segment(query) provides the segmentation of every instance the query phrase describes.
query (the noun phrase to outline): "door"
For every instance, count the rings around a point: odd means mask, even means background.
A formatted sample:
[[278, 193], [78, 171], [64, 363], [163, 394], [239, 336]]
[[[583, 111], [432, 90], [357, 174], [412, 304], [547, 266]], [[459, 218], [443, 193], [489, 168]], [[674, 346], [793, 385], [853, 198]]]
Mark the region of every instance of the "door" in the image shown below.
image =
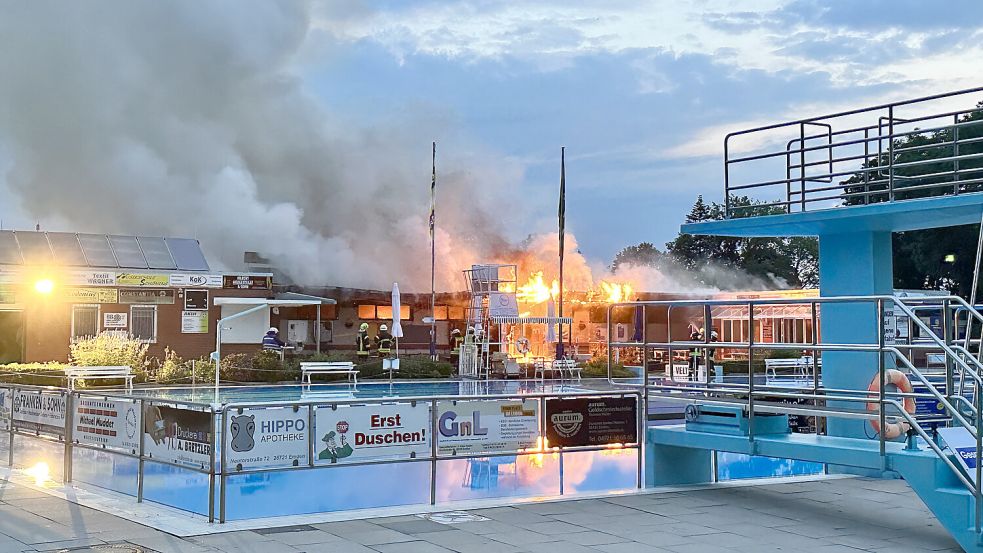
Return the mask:
[[23, 311], [0, 311], [0, 364], [23, 362], [23, 358], [25, 346], [25, 332]]

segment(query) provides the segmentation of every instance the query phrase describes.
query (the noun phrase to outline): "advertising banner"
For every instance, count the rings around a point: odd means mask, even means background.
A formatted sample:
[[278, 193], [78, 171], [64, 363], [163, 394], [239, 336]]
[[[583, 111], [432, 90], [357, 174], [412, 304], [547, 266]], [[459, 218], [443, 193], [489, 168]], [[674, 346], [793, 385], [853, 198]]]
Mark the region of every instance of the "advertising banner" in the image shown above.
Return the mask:
[[348, 406], [340, 406], [336, 409], [321, 406], [315, 410], [315, 424], [317, 440], [315, 444], [316, 464], [328, 464], [354, 462], [397, 457], [426, 457], [430, 455], [431, 441], [429, 406], [420, 402], [415, 405], [403, 404]]
[[67, 284], [91, 286], [112, 286], [116, 285], [116, 273], [105, 271], [90, 271], [76, 270], [67, 273]]
[[266, 290], [272, 289], [272, 278], [268, 276], [244, 275], [224, 275], [223, 280], [223, 287], [231, 289]]
[[128, 326], [128, 313], [103, 313], [103, 327], [107, 329], [126, 329]]
[[493, 292], [489, 294], [488, 307], [490, 317], [515, 317], [519, 316], [519, 312], [516, 295], [512, 293]]
[[546, 400], [546, 436], [549, 447], [580, 447], [637, 442], [638, 408], [636, 399], [631, 397], [618, 398], [610, 397], [594, 397], [590, 398], [558, 398]]
[[141, 421], [140, 406], [134, 401], [85, 397], [80, 395], [74, 403], [73, 438], [76, 443], [126, 450], [134, 454], [139, 451]]
[[118, 303], [118, 290], [111, 288], [88, 288], [70, 287], [65, 289], [63, 300], [70, 303], [90, 303], [109, 304]]
[[144, 441], [144, 453], [149, 458], [172, 463], [201, 470], [208, 470], [211, 452], [211, 414], [208, 412], [163, 405], [147, 404], [143, 415]]
[[487, 453], [504, 453], [537, 447], [539, 435], [539, 403], [536, 399], [522, 400], [490, 400], [442, 401], [438, 402], [438, 455], [445, 456]]
[[237, 471], [264, 468], [277, 468], [309, 465], [308, 440], [308, 421], [309, 407], [302, 407], [295, 411], [291, 406], [286, 408], [267, 408], [232, 410], [226, 415], [227, 435], [225, 443], [227, 459], [224, 465]]
[[175, 289], [157, 290], [121, 289], [119, 292], [119, 303], [124, 304], [152, 304], [159, 305], [175, 303]]
[[954, 427], [950, 428], [937, 428], [938, 433], [945, 443], [956, 455], [957, 460], [966, 471], [972, 481], [975, 482], [976, 474], [977, 455], [976, 448], [976, 440], [965, 427]]
[[169, 279], [171, 287], [194, 287], [223, 288], [223, 279], [221, 274], [194, 274], [182, 273], [180, 274], [171, 274]]
[[209, 325], [208, 311], [182, 311], [182, 324], [181, 333], [208, 333]]
[[130, 273], [121, 273], [116, 274], [115, 283], [120, 286], [141, 286], [166, 287], [170, 285], [170, 276], [166, 274]]
[[208, 290], [184, 290], [184, 310], [206, 310], [209, 308], [209, 304], [208, 300], [209, 294]]
[[65, 431], [66, 415], [66, 399], [62, 394], [42, 391], [14, 389], [12, 403], [12, 414], [14, 426], [20, 429], [63, 436]]

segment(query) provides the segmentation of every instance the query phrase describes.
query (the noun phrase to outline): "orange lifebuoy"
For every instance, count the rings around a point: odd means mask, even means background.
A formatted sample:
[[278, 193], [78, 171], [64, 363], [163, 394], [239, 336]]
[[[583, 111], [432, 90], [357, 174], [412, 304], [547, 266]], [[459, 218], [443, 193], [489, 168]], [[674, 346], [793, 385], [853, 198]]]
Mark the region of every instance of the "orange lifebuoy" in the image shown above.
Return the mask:
[[530, 341], [524, 337], [520, 337], [515, 344], [516, 349], [520, 354], [524, 355], [530, 352]]
[[[912, 393], [913, 389], [909, 380], [904, 373], [896, 369], [886, 369], [885, 374], [885, 381], [896, 386], [901, 393]], [[885, 439], [893, 439], [905, 434], [911, 427], [907, 421], [900, 420], [893, 422], [887, 422], [882, 434]], [[911, 397], [904, 397], [902, 404], [905, 412], [914, 415], [916, 410], [915, 400]], [[868, 388], [869, 393], [878, 394], [880, 389], [880, 377], [876, 374]], [[879, 402], [867, 402], [867, 411], [878, 412]], [[879, 419], [872, 419], [870, 422], [875, 432], [881, 432]]]

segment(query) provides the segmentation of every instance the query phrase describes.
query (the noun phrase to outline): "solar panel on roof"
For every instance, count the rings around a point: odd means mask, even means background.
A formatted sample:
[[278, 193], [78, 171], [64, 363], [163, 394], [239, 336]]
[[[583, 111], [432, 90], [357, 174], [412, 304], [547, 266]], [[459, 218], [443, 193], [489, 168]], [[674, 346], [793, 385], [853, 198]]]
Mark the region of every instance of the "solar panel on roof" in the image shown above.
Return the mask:
[[110, 235], [109, 240], [115, 254], [120, 267], [125, 268], [138, 268], [143, 269], [148, 268], [148, 264], [135, 236], [122, 236]]
[[165, 238], [166, 244], [179, 270], [204, 271], [210, 270], [208, 264], [200, 248], [199, 242], [194, 239], [172, 238]]
[[119, 267], [106, 235], [92, 234], [85, 234], [79, 233], [78, 238], [89, 266], [92, 267]]
[[52, 263], [53, 259], [52, 253], [45, 234], [40, 232], [14, 232], [26, 265], [27, 264], [47, 265]]
[[136, 237], [145, 256], [149, 267], [153, 269], [176, 269], [177, 265], [172, 258], [163, 238], [159, 237]]
[[21, 264], [23, 261], [18, 244], [17, 243], [13, 231], [0, 231], [0, 264]]
[[87, 263], [77, 237], [74, 233], [48, 232], [47, 236], [54, 258], [56, 264], [68, 266], [85, 266]]

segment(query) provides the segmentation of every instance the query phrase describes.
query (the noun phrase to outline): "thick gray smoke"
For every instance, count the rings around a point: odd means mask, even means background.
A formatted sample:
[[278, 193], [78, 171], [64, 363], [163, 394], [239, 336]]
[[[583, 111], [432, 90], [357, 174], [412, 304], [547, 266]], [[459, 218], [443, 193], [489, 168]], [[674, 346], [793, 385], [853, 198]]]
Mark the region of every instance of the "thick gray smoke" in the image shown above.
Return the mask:
[[293, 68], [310, 32], [310, 6], [295, 0], [209, 0], [62, 2], [4, 2], [0, 21], [0, 193], [21, 212], [63, 230], [198, 237], [215, 265], [239, 269], [244, 250], [255, 250], [268, 257], [300, 283], [388, 288], [396, 279], [409, 291], [429, 288], [429, 243], [427, 231], [431, 139], [448, 141], [439, 152], [439, 255], [442, 260], [437, 287], [461, 289], [460, 269], [500, 248], [508, 217], [522, 217], [511, 198], [522, 171], [491, 154], [460, 158], [451, 152], [474, 152], [476, 148], [446, 126], [447, 115], [425, 109], [374, 128], [361, 127], [309, 96]]

